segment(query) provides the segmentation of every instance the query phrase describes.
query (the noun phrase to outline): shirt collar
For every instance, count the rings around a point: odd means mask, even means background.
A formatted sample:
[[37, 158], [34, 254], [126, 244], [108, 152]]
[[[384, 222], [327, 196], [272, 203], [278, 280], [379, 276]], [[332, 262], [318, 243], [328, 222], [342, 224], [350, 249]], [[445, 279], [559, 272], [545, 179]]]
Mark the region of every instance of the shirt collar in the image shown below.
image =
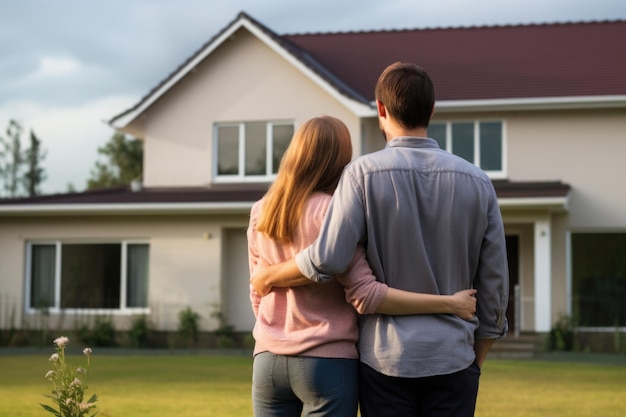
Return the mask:
[[387, 143], [385, 147], [400, 147], [423, 148], [432, 148], [439, 149], [438, 142], [433, 139], [424, 137], [416, 137], [400, 136], [394, 138]]

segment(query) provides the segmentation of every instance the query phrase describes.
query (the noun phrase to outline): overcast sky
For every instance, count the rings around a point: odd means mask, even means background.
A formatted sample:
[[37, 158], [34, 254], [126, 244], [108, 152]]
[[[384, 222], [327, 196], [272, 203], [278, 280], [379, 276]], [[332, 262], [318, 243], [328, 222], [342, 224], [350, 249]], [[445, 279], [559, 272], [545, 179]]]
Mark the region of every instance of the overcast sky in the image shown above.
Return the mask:
[[[82, 191], [98, 156], [97, 149], [109, 140], [114, 132], [104, 121], [129, 108], [206, 42], [244, 11], [278, 34], [295, 33], [403, 29], [626, 19], [626, 0], [388, 0], [324, 0], [310, 1], [288, 0], [111, 0], [104, 1], [66, 0], [5, 0], [0, 11], [0, 136], [11, 118], [17, 119], [27, 129], [33, 129], [48, 152], [44, 164], [48, 177], [42, 188], [45, 193], [65, 192], [69, 183]], [[22, 144], [27, 147], [27, 135]]]

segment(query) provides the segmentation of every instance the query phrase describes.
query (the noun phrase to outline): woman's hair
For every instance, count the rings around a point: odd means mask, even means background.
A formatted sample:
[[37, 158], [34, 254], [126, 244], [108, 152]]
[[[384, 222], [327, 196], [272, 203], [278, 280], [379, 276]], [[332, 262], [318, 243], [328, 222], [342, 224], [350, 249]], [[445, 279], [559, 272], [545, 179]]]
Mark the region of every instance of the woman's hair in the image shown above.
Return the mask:
[[414, 64], [397, 62], [388, 66], [379, 77], [375, 89], [375, 98], [384, 104], [390, 115], [402, 126], [410, 129], [418, 127], [428, 128], [435, 102], [435, 95], [433, 83], [425, 70]]
[[295, 231], [301, 219], [305, 203], [311, 194], [316, 191], [332, 194], [336, 187], [344, 167], [349, 163], [352, 157], [352, 148], [349, 130], [343, 122], [331, 116], [321, 116], [306, 121], [295, 133], [288, 148], [282, 158], [276, 180], [267, 192], [257, 225], [257, 229], [280, 243], [288, 243], [293, 240]]

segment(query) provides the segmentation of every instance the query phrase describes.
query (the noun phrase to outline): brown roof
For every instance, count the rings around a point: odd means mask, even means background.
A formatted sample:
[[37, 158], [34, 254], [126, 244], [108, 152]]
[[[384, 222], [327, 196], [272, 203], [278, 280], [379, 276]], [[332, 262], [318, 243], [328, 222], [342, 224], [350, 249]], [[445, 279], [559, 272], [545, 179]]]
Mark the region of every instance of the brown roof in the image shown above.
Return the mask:
[[412, 62], [426, 68], [435, 83], [437, 100], [468, 100], [613, 95], [626, 95], [626, 21], [605, 21], [599, 22], [504, 26], [427, 29], [388, 31], [286, 35], [281, 38], [299, 48], [301, 55], [314, 60], [361, 95], [372, 101], [375, 83], [381, 71], [388, 65], [396, 61]]
[[11, 199], [0, 199], [0, 206], [25, 205], [42, 205], [75, 204], [82, 205], [109, 204], [160, 203], [229, 203], [252, 202], [261, 198], [267, 190], [267, 184], [260, 186], [252, 186], [244, 187], [236, 186], [213, 188], [197, 187], [164, 188], [158, 187], [144, 188], [139, 191], [134, 191], [129, 187], [122, 187], [88, 191], [77, 193], [57, 194]]
[[429, 72], [435, 84], [437, 101], [618, 95], [626, 95], [626, 49], [623, 44], [626, 37], [626, 21], [618, 20], [614, 21], [446, 28], [382, 31], [298, 34], [279, 35], [245, 13], [241, 13], [227, 27], [213, 37], [142, 98], [136, 105], [111, 119], [110, 123], [138, 108], [197, 56], [207, 48], [229, 27], [241, 19], [249, 20], [267, 35], [346, 96], [364, 103], [372, 103], [375, 83], [381, 71], [388, 65], [396, 61], [412, 62], [422, 66]]
[[[0, 199], [0, 207], [17, 207], [27, 205], [36, 205], [40, 206], [51, 205], [69, 205], [128, 204], [177, 203], [181, 204], [192, 203], [251, 203], [261, 198], [267, 190], [267, 184], [262, 186], [248, 185], [235, 185], [216, 188], [197, 187], [181, 188], [168, 188], [150, 187], [137, 191], [133, 191], [128, 187], [124, 187], [74, 193], [47, 195], [28, 198], [6, 199]], [[558, 182], [513, 182], [506, 180], [495, 180], [493, 182], [498, 198], [533, 198], [566, 197], [570, 189], [569, 185]]]

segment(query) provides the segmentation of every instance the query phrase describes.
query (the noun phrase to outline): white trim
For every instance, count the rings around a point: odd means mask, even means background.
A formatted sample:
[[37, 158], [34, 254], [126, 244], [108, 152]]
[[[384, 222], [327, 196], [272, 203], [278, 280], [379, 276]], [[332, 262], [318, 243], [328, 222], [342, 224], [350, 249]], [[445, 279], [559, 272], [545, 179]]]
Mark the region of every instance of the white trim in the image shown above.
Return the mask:
[[576, 327], [577, 332], [578, 331], [594, 333], [613, 333], [617, 331], [622, 332], [626, 332], [626, 326], [608, 327], [610, 326], [594, 327], [586, 327], [582, 326], [584, 327]]
[[626, 95], [605, 95], [601, 96], [542, 97], [520, 98], [494, 99], [460, 100], [450, 100], [436, 101], [435, 108], [436, 113], [447, 113], [463, 111], [493, 111], [516, 110], [529, 110], [599, 108], [617, 108], [626, 107]]
[[116, 204], [112, 203], [96, 204], [42, 204], [7, 206], [0, 206], [0, 216], [13, 216], [17, 215], [32, 216], [90, 214], [96, 215], [101, 214], [113, 215], [136, 214], [172, 214], [183, 213], [187, 214], [192, 213], [208, 214], [225, 213], [248, 213], [252, 206], [253, 202], [227, 202], [213, 203], [202, 202], [198, 203], [120, 203]]
[[[43, 204], [0, 206], [0, 216], [51, 216], [84, 214], [101, 215], [150, 214], [168, 214], [191, 213], [208, 214], [231, 213], [248, 213], [254, 202], [201, 202], [195, 203], [188, 202], [184, 203], [113, 203], [91, 204]], [[499, 198], [498, 203], [501, 208], [523, 208], [560, 210], [568, 210], [568, 197], [550, 197], [530, 198]]]
[[552, 327], [552, 291], [551, 262], [551, 222], [549, 217], [534, 221], [534, 274], [535, 280], [534, 284], [535, 314], [535, 332], [549, 332]]
[[499, 198], [498, 203], [501, 208], [510, 208], [521, 209], [525, 208], [540, 209], [545, 209], [559, 211], [566, 211], [568, 208], [569, 197], [545, 197], [535, 198], [529, 197], [527, 198]]
[[174, 74], [143, 101], [138, 107], [115, 120], [111, 125], [117, 129], [122, 129], [131, 123], [178, 82], [197, 67], [202, 61], [232, 36], [239, 28], [245, 28], [267, 46], [277, 53], [301, 72], [356, 115], [360, 117], [371, 117], [377, 113], [368, 105], [353, 100], [340, 93], [323, 78], [318, 75], [288, 52], [257, 26], [245, 17], [241, 17], [224, 31], [183, 67]]

